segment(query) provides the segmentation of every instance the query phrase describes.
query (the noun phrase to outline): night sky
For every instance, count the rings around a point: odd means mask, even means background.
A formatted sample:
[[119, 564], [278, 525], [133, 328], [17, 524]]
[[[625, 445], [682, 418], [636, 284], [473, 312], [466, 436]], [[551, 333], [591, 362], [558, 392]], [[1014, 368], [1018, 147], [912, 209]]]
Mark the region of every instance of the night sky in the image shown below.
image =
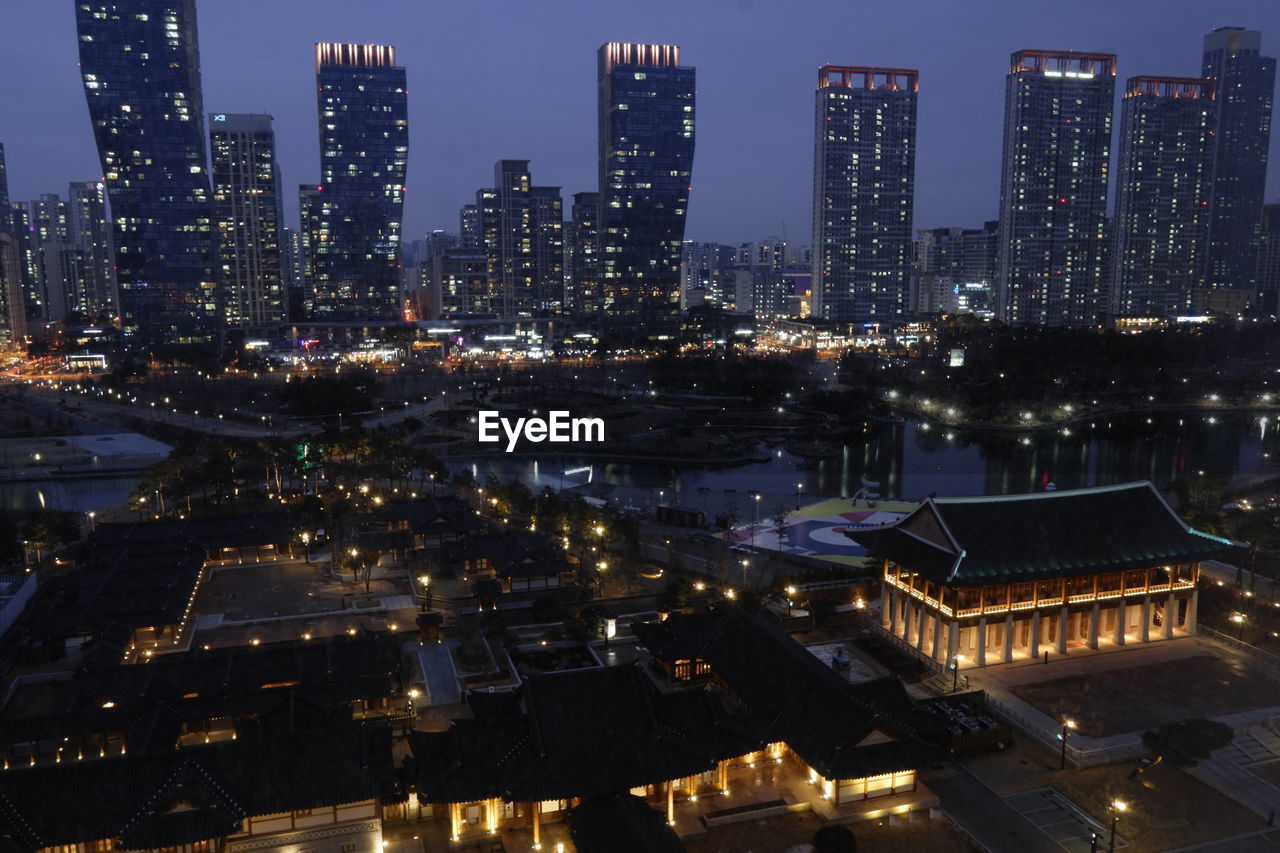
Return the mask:
[[[697, 141], [687, 238], [734, 243], [784, 234], [796, 244], [810, 242], [814, 91], [817, 66], [826, 63], [917, 67], [921, 73], [915, 227], [976, 226], [997, 215], [1004, 79], [1010, 53], [1022, 47], [1108, 51], [1119, 54], [1118, 96], [1125, 78], [1139, 74], [1199, 75], [1201, 35], [1213, 26], [1233, 25], [1263, 30], [1265, 55], [1280, 55], [1280, 3], [1275, 0], [1022, 0], [833, 0], [826, 2], [743, 0], [634, 0], [628, 3], [573, 0], [198, 0], [205, 112], [266, 112], [274, 115], [290, 225], [297, 223], [296, 184], [317, 180], [319, 168], [312, 43], [319, 41], [394, 43], [409, 80], [411, 138], [405, 240], [435, 228], [458, 231], [457, 209], [490, 182], [499, 158], [530, 159], [535, 184], [562, 186], [568, 215], [571, 193], [596, 189], [595, 50], [607, 40], [680, 44], [683, 62], [698, 67]], [[12, 199], [27, 200], [47, 192], [65, 194], [67, 181], [97, 178], [100, 172], [78, 73], [72, 0], [0, 0], [0, 141], [6, 145]], [[1280, 132], [1273, 132], [1267, 198], [1280, 201]]]

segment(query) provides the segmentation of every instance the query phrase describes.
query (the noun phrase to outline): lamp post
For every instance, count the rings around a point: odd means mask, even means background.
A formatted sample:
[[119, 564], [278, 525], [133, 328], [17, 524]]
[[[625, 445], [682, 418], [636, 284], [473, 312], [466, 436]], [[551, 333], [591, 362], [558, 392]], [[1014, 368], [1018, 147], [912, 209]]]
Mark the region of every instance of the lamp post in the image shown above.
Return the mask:
[[422, 609], [424, 612], [431, 607], [431, 595], [429, 589], [430, 576], [426, 574], [422, 574], [418, 579], [421, 591], [420, 594], [423, 600]]
[[1066, 752], [1068, 739], [1078, 724], [1073, 720], [1068, 718], [1063, 720], [1062, 725], [1061, 732], [1059, 736], [1061, 741], [1060, 762], [1060, 769], [1065, 769], [1066, 763]]
[[358, 581], [358, 562], [359, 550], [355, 547], [351, 547], [348, 552], [352, 560], [353, 582]]
[[964, 654], [958, 654], [951, 662], [950, 666], [953, 673], [953, 682], [952, 691], [953, 693], [958, 691], [958, 671], [960, 667], [960, 664], [964, 657]]
[[305, 531], [301, 533], [301, 538], [304, 544], [305, 557], [305, 561], [308, 565], [310, 562], [310, 552], [309, 547], [311, 539], [311, 534]]
[[788, 597], [787, 600], [788, 616], [789, 618], [792, 614], [793, 599], [798, 589], [793, 585], [788, 585], [785, 590]]
[[598, 538], [598, 549], [600, 553], [603, 553], [603, 543], [604, 527], [601, 525], [597, 525], [594, 530]]
[[1244, 613], [1237, 612], [1230, 617], [1231, 621], [1237, 624], [1238, 630], [1238, 634], [1237, 638], [1239, 642], [1243, 642], [1243, 626], [1246, 620]]
[[795, 496], [796, 500], [795, 507], [796, 511], [799, 511], [800, 509], [801, 494], [803, 489], [803, 483], [799, 481], [796, 485], [796, 492]]
[[1114, 853], [1116, 846], [1116, 838], [1118, 815], [1127, 810], [1128, 805], [1125, 801], [1117, 799], [1111, 802], [1112, 810], [1112, 815], [1110, 829], [1110, 840], [1109, 849], [1110, 853]]

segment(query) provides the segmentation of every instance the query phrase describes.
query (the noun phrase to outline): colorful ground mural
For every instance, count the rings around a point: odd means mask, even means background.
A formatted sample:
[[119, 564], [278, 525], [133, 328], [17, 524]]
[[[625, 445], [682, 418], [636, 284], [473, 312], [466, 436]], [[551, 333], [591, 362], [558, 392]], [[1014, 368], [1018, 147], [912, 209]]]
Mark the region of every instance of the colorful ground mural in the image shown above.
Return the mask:
[[918, 505], [913, 503], [893, 501], [878, 501], [874, 507], [868, 507], [866, 501], [855, 502], [849, 499], [833, 499], [809, 505], [787, 513], [783, 528], [781, 542], [772, 516], [755, 523], [736, 528], [720, 535], [734, 544], [751, 545], [758, 549], [805, 556], [847, 565], [858, 565], [867, 552], [845, 535], [845, 530], [853, 526], [886, 524], [898, 520]]

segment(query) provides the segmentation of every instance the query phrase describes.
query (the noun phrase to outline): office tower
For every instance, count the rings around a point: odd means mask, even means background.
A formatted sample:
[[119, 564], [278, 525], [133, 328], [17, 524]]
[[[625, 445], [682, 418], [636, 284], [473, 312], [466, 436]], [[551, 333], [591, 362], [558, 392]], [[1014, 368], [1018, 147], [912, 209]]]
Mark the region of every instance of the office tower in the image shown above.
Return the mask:
[[322, 187], [312, 184], [299, 185], [299, 258], [302, 282], [303, 300], [297, 304], [290, 302], [291, 310], [298, 310], [304, 318], [311, 319], [315, 313], [315, 257], [312, 249], [313, 241], [328, 241], [328, 219], [321, 215], [322, 205]]
[[212, 263], [213, 232], [204, 136], [195, 0], [77, 0], [76, 13], [81, 74], [112, 213], [122, 331], [126, 342], [141, 344], [205, 342], [213, 339], [217, 326], [216, 278]]
[[911, 69], [835, 66], [820, 68], [816, 96], [814, 203], [813, 314], [824, 319], [845, 322], [895, 323], [906, 318], [911, 265], [918, 72]]
[[602, 307], [599, 288], [599, 236], [597, 227], [599, 212], [599, 192], [580, 192], [573, 195], [570, 231], [566, 243], [569, 247], [568, 299], [570, 310], [579, 315], [598, 316]]
[[457, 315], [497, 313], [501, 307], [501, 296], [491, 288], [488, 270], [488, 256], [482, 251], [460, 249], [433, 256], [430, 260], [430, 300], [431, 312], [436, 316], [424, 318], [431, 319]]
[[35, 296], [38, 307], [34, 317], [42, 321], [62, 322], [67, 319], [68, 299], [73, 289], [78, 272], [69, 237], [67, 205], [57, 194], [43, 194], [40, 199], [30, 202], [30, 233], [37, 264], [34, 286]]
[[996, 276], [996, 222], [988, 221], [981, 229], [939, 228], [918, 231], [915, 243], [914, 262], [916, 279], [911, 304], [913, 311], [924, 314], [972, 313], [984, 317], [994, 316], [992, 305]]
[[560, 313], [565, 308], [564, 261], [563, 202], [560, 187], [533, 186], [530, 197], [532, 240], [535, 286], [533, 314], [543, 316]]
[[285, 283], [282, 276], [281, 241], [280, 173], [271, 116], [259, 114], [219, 114], [209, 115], [213, 194], [225, 323], [232, 327], [257, 328], [287, 320]]
[[281, 275], [286, 291], [287, 319], [292, 320], [301, 320], [306, 318], [308, 299], [306, 287], [307, 280], [303, 246], [304, 229], [297, 230], [281, 227]]
[[1116, 62], [1114, 54], [1034, 50], [1014, 52], [1006, 84], [1000, 211], [1000, 249], [997, 313], [1008, 324], [1083, 325], [1095, 323], [1105, 306], [1107, 189]]
[[459, 236], [459, 248], [467, 250], [475, 250], [481, 248], [481, 242], [479, 212], [476, 204], [466, 204], [460, 209], [459, 220], [460, 231]]
[[23, 292], [23, 272], [19, 245], [13, 233], [13, 222], [9, 200], [4, 146], [0, 142], [0, 345], [16, 347], [21, 345], [26, 335], [26, 310]]
[[496, 239], [487, 242], [490, 275], [502, 298], [500, 312], [504, 317], [529, 316], [533, 313], [534, 270], [532, 241], [531, 178], [527, 160], [500, 160], [495, 166], [496, 215], [497, 219]]
[[401, 316], [399, 285], [400, 241], [408, 145], [406, 76], [403, 68], [396, 66], [394, 46], [323, 43], [315, 45], [322, 176], [312, 212], [315, 227], [310, 242], [314, 309], [317, 319], [394, 320]]
[[1280, 204], [1268, 204], [1263, 206], [1262, 212], [1257, 274], [1257, 283], [1261, 310], [1274, 316], [1280, 308], [1280, 229]]
[[78, 272], [68, 308], [88, 323], [113, 323], [119, 312], [111, 221], [107, 214], [105, 185], [102, 181], [71, 182], [67, 207], [69, 240], [78, 256]]
[[27, 202], [11, 201], [9, 208], [9, 218], [10, 232], [14, 239], [21, 278], [21, 286], [25, 316], [28, 320], [37, 321], [43, 317], [44, 311], [43, 287], [41, 283], [39, 255], [34, 238], [30, 206]]
[[1215, 114], [1213, 118], [1212, 185], [1209, 208], [1209, 234], [1204, 278], [1207, 287], [1254, 289], [1258, 244], [1258, 230], [1264, 196], [1277, 60], [1261, 55], [1261, 32], [1224, 26], [1204, 35], [1202, 76], [1215, 81]]
[[779, 270], [788, 265], [789, 247], [786, 240], [771, 236], [762, 241], [756, 241], [740, 244], [736, 250], [735, 265], [755, 268], [767, 268]]
[[608, 328], [652, 338], [673, 337], [678, 331], [681, 251], [691, 183], [695, 126], [695, 69], [680, 65], [678, 46], [607, 42], [598, 51], [599, 258], [604, 320]]
[[1141, 76], [1128, 79], [1122, 104], [1117, 182], [1116, 237], [1112, 268], [1110, 310], [1123, 316], [1160, 316], [1189, 311], [1194, 290], [1203, 285], [1204, 255], [1211, 182], [1211, 123], [1214, 112], [1214, 84], [1209, 79]]

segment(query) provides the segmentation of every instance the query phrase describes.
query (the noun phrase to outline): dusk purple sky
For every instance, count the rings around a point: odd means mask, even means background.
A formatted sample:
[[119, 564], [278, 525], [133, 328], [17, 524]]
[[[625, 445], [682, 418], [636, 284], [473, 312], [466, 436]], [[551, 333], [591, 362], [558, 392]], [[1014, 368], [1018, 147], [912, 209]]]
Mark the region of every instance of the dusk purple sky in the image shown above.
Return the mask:
[[[915, 227], [975, 226], [997, 215], [1004, 79], [1010, 53], [1022, 47], [1106, 51], [1119, 54], [1118, 94], [1124, 79], [1137, 74], [1199, 75], [1201, 35], [1213, 26], [1236, 25], [1263, 30], [1265, 54], [1280, 55], [1280, 2], [1273, 0], [1084, 0], [1058, 4], [1040, 0], [793, 0], [650, 0], [643, 2], [472, 0], [198, 0], [205, 111], [271, 113], [275, 118], [290, 225], [297, 222], [296, 185], [318, 178], [313, 42], [323, 41], [394, 43], [409, 80], [411, 138], [405, 240], [435, 228], [457, 231], [457, 209], [492, 181], [493, 163], [500, 158], [530, 159], [535, 183], [562, 186], [568, 210], [571, 193], [596, 189], [595, 48], [609, 40], [680, 44], [683, 61], [698, 70], [697, 144], [687, 238], [735, 243], [784, 233], [795, 243], [810, 242], [814, 86], [818, 65], [829, 63], [917, 67], [921, 75]], [[0, 141], [6, 145], [11, 197], [26, 200], [101, 175], [78, 73], [72, 0], [7, 1], [0, 41]], [[1267, 198], [1280, 201], [1280, 133], [1273, 132]]]

